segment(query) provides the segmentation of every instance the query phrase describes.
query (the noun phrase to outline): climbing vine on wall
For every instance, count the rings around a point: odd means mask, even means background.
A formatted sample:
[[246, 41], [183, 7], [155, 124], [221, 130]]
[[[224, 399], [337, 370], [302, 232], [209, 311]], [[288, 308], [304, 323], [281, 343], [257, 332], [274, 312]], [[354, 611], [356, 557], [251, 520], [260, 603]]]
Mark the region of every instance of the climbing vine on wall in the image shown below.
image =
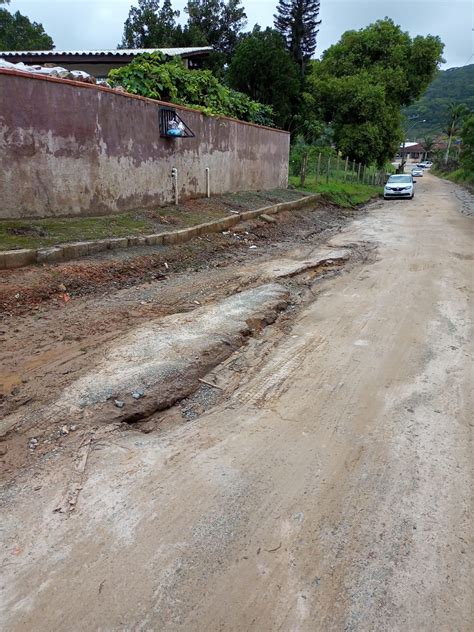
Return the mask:
[[159, 51], [138, 56], [127, 66], [110, 71], [108, 81], [113, 86], [121, 86], [130, 93], [173, 103], [197, 108], [209, 115], [223, 115], [262, 125], [273, 126], [273, 111], [271, 107], [252, 100], [246, 95], [221, 84], [209, 70], [188, 70], [179, 58], [168, 60]]

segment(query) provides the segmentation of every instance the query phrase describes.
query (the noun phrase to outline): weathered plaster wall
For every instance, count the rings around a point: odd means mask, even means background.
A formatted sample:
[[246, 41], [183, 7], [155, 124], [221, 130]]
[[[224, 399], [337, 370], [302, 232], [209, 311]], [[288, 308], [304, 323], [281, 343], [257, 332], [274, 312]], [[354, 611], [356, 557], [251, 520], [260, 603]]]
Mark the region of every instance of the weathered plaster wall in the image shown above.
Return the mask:
[[182, 198], [204, 195], [206, 190], [205, 168], [210, 167], [211, 192], [217, 194], [231, 191], [265, 189], [287, 186], [289, 135], [285, 132], [243, 123], [231, 119], [207, 117], [194, 110], [176, 108], [183, 119], [195, 133], [196, 138], [171, 140], [159, 137], [159, 103], [147, 99], [125, 95], [108, 89], [66, 81], [0, 71], [0, 218], [63, 216], [104, 214], [156, 206], [173, 200], [172, 167], [178, 168], [179, 193]]

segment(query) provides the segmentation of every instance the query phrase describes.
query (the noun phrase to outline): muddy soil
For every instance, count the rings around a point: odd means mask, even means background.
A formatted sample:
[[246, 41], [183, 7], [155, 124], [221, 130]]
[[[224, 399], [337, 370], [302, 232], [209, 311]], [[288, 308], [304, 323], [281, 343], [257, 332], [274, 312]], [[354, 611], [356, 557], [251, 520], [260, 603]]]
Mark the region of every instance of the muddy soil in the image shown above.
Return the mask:
[[[66, 387], [86, 374], [90, 367], [100, 362], [107, 348], [119, 341], [136, 327], [153, 319], [195, 310], [257, 285], [271, 278], [272, 263], [286, 261], [300, 261], [356, 217], [362, 217], [369, 207], [350, 210], [329, 206], [282, 213], [276, 216], [276, 224], [258, 220], [240, 224], [231, 231], [203, 237], [179, 246], [144, 249], [109, 252], [77, 262], [13, 270], [1, 275], [0, 292], [3, 308], [0, 330], [0, 419], [16, 412], [18, 416], [17, 431], [9, 439], [3, 467], [7, 479], [25, 464], [32, 463], [54, 450], [76, 445], [81, 437], [67, 431], [67, 420], [51, 402], [58, 401]], [[367, 255], [362, 244], [352, 253], [356, 261]], [[318, 276], [330, 272], [326, 266], [311, 275]], [[298, 301], [299, 283], [291, 282], [297, 290], [293, 300]], [[33, 450], [28, 447], [30, 439], [38, 441]], [[304, 287], [307, 279], [304, 274], [300, 280]], [[76, 426], [78, 421], [71, 419], [69, 426]], [[45, 418], [45, 405], [49, 411]]]

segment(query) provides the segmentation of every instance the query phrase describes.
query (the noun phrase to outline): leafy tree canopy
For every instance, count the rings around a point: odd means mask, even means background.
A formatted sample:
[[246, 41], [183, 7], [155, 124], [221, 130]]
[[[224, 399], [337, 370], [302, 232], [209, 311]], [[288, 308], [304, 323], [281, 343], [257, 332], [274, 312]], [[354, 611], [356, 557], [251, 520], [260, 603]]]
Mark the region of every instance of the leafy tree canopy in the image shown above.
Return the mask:
[[285, 39], [288, 47], [294, 59], [300, 68], [301, 72], [304, 72], [306, 64], [315, 52], [318, 29], [320, 22], [318, 18], [320, 7], [320, 0], [279, 0], [277, 7], [277, 12], [274, 18], [274, 23], [276, 30], [280, 32]]
[[181, 12], [173, 10], [170, 0], [164, 0], [163, 5], [160, 5], [160, 0], [138, 0], [138, 5], [130, 8], [129, 15], [124, 25], [124, 31], [121, 46], [123, 48], [142, 48], [171, 47], [179, 44], [179, 40], [181, 36], [181, 27], [177, 26], [176, 19]]
[[286, 47], [285, 39], [276, 31], [269, 28], [262, 31], [257, 24], [251, 33], [244, 36], [238, 45], [229, 67], [227, 76], [229, 84], [234, 88], [249, 95], [253, 99], [272, 106], [275, 113], [275, 122], [278, 126], [288, 129], [291, 125], [292, 118], [294, 113], [294, 104], [298, 101], [300, 90], [300, 81], [298, 67]]
[[430, 36], [412, 38], [391, 20], [387, 18], [358, 31], [347, 31], [339, 42], [327, 50], [320, 61], [312, 62], [308, 82], [309, 97], [319, 110], [321, 117], [333, 127], [336, 147], [351, 158], [364, 163], [377, 162], [380, 166], [395, 154], [402, 136], [400, 107], [413, 103], [428, 86], [442, 60], [443, 45], [438, 37]]
[[173, 103], [195, 107], [210, 115], [224, 115], [255, 123], [266, 125], [273, 125], [272, 108], [254, 101], [246, 95], [231, 89], [221, 84], [210, 70], [187, 70], [178, 58], [168, 61], [158, 52], [138, 56], [128, 65], [118, 69], [110, 70], [109, 80], [112, 85], [121, 85], [127, 92]]
[[187, 23], [183, 26], [177, 23], [180, 12], [172, 8], [171, 0], [151, 0], [138, 0], [138, 6], [132, 6], [124, 26], [121, 48], [151, 48], [189, 46], [212, 46], [214, 51], [205, 64], [219, 75], [223, 74], [224, 66], [229, 62], [237, 44], [241, 30], [245, 26], [246, 16], [239, 0], [188, 0], [185, 11], [188, 15]]
[[239, 0], [189, 0], [184, 11], [188, 14], [188, 28], [198, 30], [202, 33], [207, 44], [213, 47], [215, 51], [224, 55], [228, 62], [236, 47], [240, 33], [246, 24], [246, 13]]
[[0, 9], [0, 50], [50, 50], [54, 48], [54, 44], [52, 39], [44, 30], [42, 24], [30, 21], [29, 18], [23, 15], [18, 11], [13, 14], [5, 9]]

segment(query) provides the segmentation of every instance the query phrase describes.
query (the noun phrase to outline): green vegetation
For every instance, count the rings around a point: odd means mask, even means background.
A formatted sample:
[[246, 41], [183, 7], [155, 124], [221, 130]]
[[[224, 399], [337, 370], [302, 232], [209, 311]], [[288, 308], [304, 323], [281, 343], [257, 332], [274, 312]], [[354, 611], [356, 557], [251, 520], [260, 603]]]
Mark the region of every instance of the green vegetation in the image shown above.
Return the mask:
[[297, 188], [306, 192], [321, 193], [325, 199], [332, 203], [345, 208], [353, 207], [367, 202], [371, 199], [380, 195], [383, 193], [383, 188], [379, 186], [374, 186], [349, 182], [343, 182], [331, 180], [328, 183], [324, 180], [317, 183], [314, 176], [308, 177], [305, 182], [304, 188], [299, 187], [299, 178], [295, 176], [290, 176], [290, 183]]
[[474, 112], [474, 63], [463, 67], [450, 69], [438, 72], [422, 97], [412, 105], [404, 110], [405, 117], [411, 120], [410, 133], [411, 138], [421, 138], [427, 135], [438, 135], [446, 130], [447, 122], [446, 112], [451, 103], [465, 105]]
[[118, 48], [143, 48], [170, 47], [182, 45], [182, 32], [181, 27], [177, 25], [176, 20], [180, 15], [179, 11], [173, 10], [170, 0], [165, 0], [162, 7], [159, 0], [138, 0], [138, 6], [132, 6], [124, 26], [122, 41]]
[[273, 125], [273, 112], [271, 107], [255, 102], [246, 95], [220, 84], [210, 70], [188, 70], [177, 57], [169, 62], [159, 51], [136, 56], [131, 63], [121, 68], [110, 71], [109, 78], [110, 85], [120, 85], [129, 93], [197, 108], [209, 115], [224, 115], [263, 125]]
[[444, 159], [444, 164], [447, 165], [450, 157], [450, 150], [453, 138], [460, 132], [464, 120], [469, 114], [469, 110], [465, 104], [457, 104], [453, 102], [448, 105], [448, 124], [446, 132], [447, 133], [448, 141]]
[[53, 218], [38, 220], [0, 220], [0, 249], [5, 250], [21, 248], [47, 247], [55, 244], [73, 241], [79, 241], [112, 237], [121, 237], [153, 232], [153, 225], [144, 218], [136, 217], [130, 214], [123, 214], [103, 217], [73, 218]]
[[219, 77], [223, 76], [225, 65], [229, 63], [235, 51], [242, 30], [246, 24], [246, 15], [240, 0], [188, 0], [185, 11], [188, 15], [188, 20], [185, 30], [196, 41], [200, 41], [214, 48], [207, 64]]
[[384, 19], [358, 31], [345, 32], [340, 41], [326, 50], [320, 61], [312, 61], [308, 77], [306, 101], [308, 116], [316, 116], [332, 126], [336, 148], [351, 159], [367, 164], [375, 163], [381, 166], [396, 153], [403, 135], [400, 108], [410, 104], [423, 93], [435, 74], [442, 57], [443, 45], [438, 37], [430, 36], [412, 38], [390, 19]]
[[465, 121], [461, 133], [462, 143], [460, 159], [461, 167], [466, 173], [471, 173], [471, 179], [474, 175], [474, 113], [471, 114]]
[[187, 23], [183, 26], [176, 22], [181, 12], [173, 9], [170, 0], [163, 0], [162, 6], [159, 0], [138, 0], [138, 6], [131, 6], [125, 25], [120, 48], [149, 48], [195, 46], [213, 46], [213, 52], [206, 62], [206, 66], [212, 69], [218, 77], [223, 74], [225, 64], [229, 63], [237, 45], [240, 33], [246, 22], [246, 15], [239, 0], [188, 0], [184, 10], [188, 15]]
[[[297, 142], [291, 147], [290, 158], [290, 170], [289, 181], [291, 185], [306, 191], [321, 193], [325, 199], [341, 207], [350, 207], [365, 203], [383, 192], [380, 184], [384, 179], [385, 173], [373, 167], [365, 167], [352, 161], [347, 161], [339, 155], [330, 147], [319, 147], [305, 143], [303, 137], [298, 137]], [[387, 167], [388, 172], [394, 169], [389, 163]]]
[[42, 24], [30, 21], [29, 18], [23, 15], [18, 11], [14, 14], [5, 9], [0, 9], [0, 50], [50, 50], [54, 48], [54, 44], [52, 39], [44, 30]]
[[228, 80], [231, 87], [245, 93], [258, 102], [272, 106], [275, 113], [275, 123], [280, 127], [289, 129], [294, 111], [294, 104], [299, 98], [301, 85], [298, 67], [286, 47], [285, 40], [278, 32], [269, 28], [263, 31], [256, 25], [252, 32], [242, 38], [231, 61], [228, 71]]
[[461, 184], [474, 185], [474, 113], [471, 113], [464, 121], [461, 131], [461, 138], [462, 142], [460, 152], [454, 157], [451, 155], [447, 163], [442, 153], [435, 157], [434, 170], [436, 174]]
[[226, 217], [231, 210], [239, 212], [262, 208], [269, 205], [299, 199], [302, 195], [293, 189], [274, 189], [262, 191], [245, 191], [227, 194], [210, 198], [202, 198], [186, 201], [181, 204], [161, 207], [154, 210], [138, 211], [132, 213], [93, 217], [51, 218], [40, 220], [0, 220], [0, 250], [46, 247], [73, 241], [85, 241], [105, 238], [122, 237], [159, 233], [197, 225]]
[[[291, 131], [296, 129], [317, 135], [324, 131], [324, 125], [306, 122], [301, 112], [304, 77], [308, 63], [315, 50], [318, 28], [319, 0], [280, 0], [276, 2], [275, 29], [266, 29], [263, 33], [257, 24], [251, 33], [242, 34], [246, 21], [246, 16], [241, 0], [187, 0], [184, 10], [188, 17], [184, 25], [178, 23], [180, 12], [173, 8], [171, 0], [136, 0], [125, 23], [121, 48], [139, 48], [197, 46], [212, 46], [213, 52], [203, 61], [199, 62], [205, 69], [210, 69], [223, 85], [243, 93], [252, 99], [272, 107], [275, 114], [273, 120], [279, 126]], [[240, 110], [247, 111], [247, 105], [234, 107], [237, 95], [230, 95], [232, 113], [219, 101], [219, 112], [236, 116]], [[253, 122], [269, 124], [272, 115], [268, 111], [242, 118]], [[209, 114], [215, 111], [214, 104], [198, 102], [188, 95], [182, 98], [187, 104], [207, 108]]]
[[301, 76], [304, 76], [307, 64], [313, 55], [316, 49], [318, 26], [322, 23], [318, 19], [320, 7], [320, 0], [279, 0], [274, 22], [276, 30], [284, 37], [289, 51], [300, 70]]
[[336, 181], [344, 183], [360, 183], [371, 184], [384, 179], [386, 173], [395, 171], [392, 164], [388, 161], [383, 169], [378, 169], [374, 166], [365, 166], [340, 155], [331, 147], [321, 147], [305, 143], [303, 137], [298, 137], [296, 142], [292, 145], [290, 153], [290, 176], [299, 178], [300, 186], [304, 186], [307, 177], [312, 176], [320, 182]]

